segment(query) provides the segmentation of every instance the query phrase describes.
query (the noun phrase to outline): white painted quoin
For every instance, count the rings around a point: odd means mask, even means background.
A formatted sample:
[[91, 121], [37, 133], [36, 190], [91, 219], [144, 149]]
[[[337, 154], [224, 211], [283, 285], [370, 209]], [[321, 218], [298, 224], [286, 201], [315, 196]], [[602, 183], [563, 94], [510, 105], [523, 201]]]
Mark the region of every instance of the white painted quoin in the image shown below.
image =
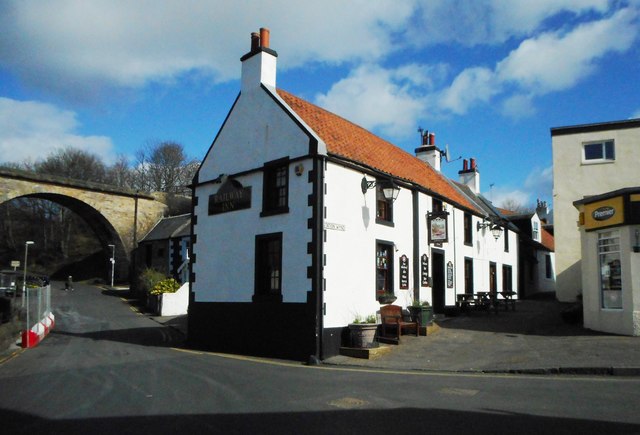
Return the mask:
[[[260, 35], [253, 33], [251, 51], [242, 58], [241, 92], [202, 163], [194, 182], [194, 205], [192, 222], [191, 291], [189, 314], [189, 340], [196, 345], [217, 350], [300, 358], [324, 358], [337, 354], [348, 325], [355, 317], [378, 313], [381, 305], [376, 297], [379, 246], [384, 246], [388, 255], [389, 291], [397, 297], [395, 304], [406, 307], [415, 299], [431, 302], [437, 313], [455, 305], [456, 295], [465, 292], [465, 259], [473, 264], [473, 291], [505, 290], [517, 291], [518, 261], [518, 235], [479, 197], [479, 179], [473, 192], [444, 177], [429, 163], [409, 154], [349, 122], [275, 87], [277, 54], [268, 47], [269, 32], [262, 28]], [[427, 223], [435, 203], [447, 213], [448, 240], [438, 245], [430, 243]], [[400, 190], [396, 200], [390, 204], [392, 218], [382, 219], [378, 215], [380, 187], [391, 179]], [[489, 220], [504, 228], [496, 240], [488, 226], [479, 229], [478, 225]], [[274, 183], [284, 188], [276, 191], [284, 195], [275, 209], [266, 206], [272, 204]], [[439, 150], [428, 142], [429, 159], [439, 161]], [[508, 284], [503, 281], [504, 266], [510, 269]], [[405, 275], [401, 272], [400, 258], [406, 258]], [[371, 185], [363, 194], [363, 178]], [[465, 242], [465, 221], [468, 233], [472, 239]], [[265, 269], [268, 289], [264, 291]]]

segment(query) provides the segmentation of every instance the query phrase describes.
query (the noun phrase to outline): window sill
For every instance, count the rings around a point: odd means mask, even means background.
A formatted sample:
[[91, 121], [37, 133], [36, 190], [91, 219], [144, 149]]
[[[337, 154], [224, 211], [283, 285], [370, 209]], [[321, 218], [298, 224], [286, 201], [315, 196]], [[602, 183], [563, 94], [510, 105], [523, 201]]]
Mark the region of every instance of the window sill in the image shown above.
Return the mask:
[[289, 213], [289, 206], [281, 208], [276, 209], [264, 210], [260, 213], [260, 217], [266, 217], [276, 215]]
[[607, 164], [612, 164], [616, 162], [616, 160], [583, 160], [581, 163], [581, 165], [586, 166], [592, 165]]
[[376, 218], [376, 224], [378, 224], [390, 227], [395, 227], [394, 223], [391, 221], [384, 220], [379, 218]]

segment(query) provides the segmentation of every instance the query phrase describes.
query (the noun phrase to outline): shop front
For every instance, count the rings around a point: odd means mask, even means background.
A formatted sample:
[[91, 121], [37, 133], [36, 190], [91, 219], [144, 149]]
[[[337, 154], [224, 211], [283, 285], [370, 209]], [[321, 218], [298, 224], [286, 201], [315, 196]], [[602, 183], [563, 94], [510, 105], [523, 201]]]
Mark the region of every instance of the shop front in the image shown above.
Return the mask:
[[573, 203], [579, 211], [579, 221], [582, 249], [582, 289], [584, 320], [584, 326], [590, 329], [624, 335], [640, 336], [640, 187], [622, 189], [595, 196], [588, 197]]

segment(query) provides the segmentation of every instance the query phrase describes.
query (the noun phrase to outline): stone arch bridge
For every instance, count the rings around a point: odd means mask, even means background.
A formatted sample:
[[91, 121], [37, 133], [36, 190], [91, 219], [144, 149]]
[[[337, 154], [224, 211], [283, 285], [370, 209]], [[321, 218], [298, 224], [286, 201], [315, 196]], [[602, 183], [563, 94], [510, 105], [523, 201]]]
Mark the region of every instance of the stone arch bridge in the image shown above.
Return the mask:
[[128, 276], [133, 251], [137, 244], [166, 212], [168, 208], [161, 194], [148, 194], [135, 191], [122, 189], [107, 185], [82, 181], [12, 169], [0, 169], [0, 204], [21, 197], [39, 198], [49, 200], [71, 210], [84, 219], [93, 231], [106, 253], [111, 257], [111, 244], [115, 246], [116, 264], [116, 277], [124, 278]]

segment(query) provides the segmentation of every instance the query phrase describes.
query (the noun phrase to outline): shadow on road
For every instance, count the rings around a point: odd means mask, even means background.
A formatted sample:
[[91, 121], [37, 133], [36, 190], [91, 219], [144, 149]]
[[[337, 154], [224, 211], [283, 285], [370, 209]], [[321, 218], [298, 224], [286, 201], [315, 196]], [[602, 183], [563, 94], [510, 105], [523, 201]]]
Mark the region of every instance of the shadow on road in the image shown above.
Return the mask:
[[165, 327], [148, 327], [144, 328], [135, 328], [115, 330], [108, 330], [85, 332], [79, 333], [66, 331], [59, 329], [52, 330], [51, 334], [54, 336], [64, 336], [95, 340], [105, 340], [145, 346], [162, 347], [179, 347], [184, 344], [185, 338], [183, 334], [171, 328]]
[[594, 336], [598, 335], [605, 336], [610, 335], [586, 329], [580, 324], [571, 324], [564, 321], [561, 314], [569, 305], [553, 300], [522, 300], [517, 302], [517, 307], [515, 311], [506, 311], [502, 307], [497, 314], [493, 311], [471, 311], [467, 313], [461, 313], [455, 317], [450, 317], [438, 322], [440, 328], [502, 333], [548, 336]]
[[3, 432], [14, 434], [52, 433], [59, 434], [130, 434], [151, 433], [155, 434], [206, 433], [245, 434], [249, 433], [270, 434], [296, 433], [315, 434], [353, 434], [406, 433], [487, 434], [516, 433], [520, 435], [548, 433], [578, 433], [582, 435], [609, 433], [624, 434], [639, 433], [640, 425], [579, 419], [536, 416], [527, 414], [497, 412], [472, 412], [431, 409], [402, 408], [398, 409], [373, 410], [360, 409], [308, 412], [222, 414], [164, 415], [75, 419], [46, 419], [32, 415], [0, 409], [0, 418], [3, 422]]

